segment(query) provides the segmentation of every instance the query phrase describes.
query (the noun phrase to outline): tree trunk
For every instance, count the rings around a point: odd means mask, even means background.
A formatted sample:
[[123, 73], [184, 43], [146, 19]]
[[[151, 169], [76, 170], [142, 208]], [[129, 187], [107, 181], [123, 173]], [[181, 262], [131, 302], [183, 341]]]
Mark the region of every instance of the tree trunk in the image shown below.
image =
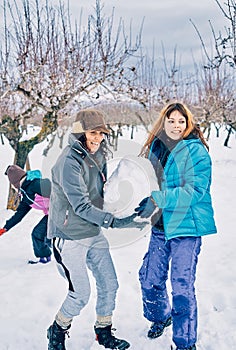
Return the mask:
[[19, 204], [20, 200], [20, 198], [17, 191], [15, 191], [10, 185], [9, 187], [9, 191], [7, 205], [7, 209], [11, 209], [10, 210], [16, 211], [17, 208]]
[[228, 133], [226, 138], [224, 142], [224, 146], [228, 147], [228, 143], [230, 138], [230, 136], [232, 132], [232, 126], [230, 126], [229, 130], [228, 128]]
[[[9, 189], [7, 205], [7, 209], [14, 210], [15, 212], [20, 202], [20, 197], [18, 191], [15, 191], [9, 184]], [[30, 166], [29, 157], [27, 156], [25, 163], [25, 167], [18, 164], [17, 161], [17, 154], [15, 154], [14, 163], [20, 166], [24, 169], [24, 167], [26, 171], [30, 170]]]
[[[19, 204], [20, 200], [20, 198], [17, 191], [16, 190], [12, 188], [11, 184], [9, 184], [9, 188], [7, 204], [7, 209], [14, 210], [15, 212]], [[20, 165], [16, 163], [17, 159], [17, 154], [15, 153], [14, 161], [13, 164], [15, 164]], [[22, 168], [24, 168], [23, 166]]]

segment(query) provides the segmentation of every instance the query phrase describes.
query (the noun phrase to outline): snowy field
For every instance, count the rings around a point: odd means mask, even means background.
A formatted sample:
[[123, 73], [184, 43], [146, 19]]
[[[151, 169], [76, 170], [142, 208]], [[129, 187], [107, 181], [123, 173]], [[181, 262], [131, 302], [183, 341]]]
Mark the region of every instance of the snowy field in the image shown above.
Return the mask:
[[[225, 134], [216, 140], [213, 132], [209, 142], [213, 165], [213, 174], [212, 195], [218, 234], [203, 238], [202, 250], [199, 259], [196, 289], [199, 308], [199, 325], [198, 350], [231, 350], [236, 349], [236, 266], [234, 259], [236, 248], [236, 217], [235, 213], [236, 203], [236, 143], [235, 135], [231, 136], [229, 148], [222, 147]], [[67, 291], [67, 284], [58, 273], [54, 260], [46, 265], [27, 265], [28, 259], [34, 258], [30, 234], [34, 224], [40, 220], [41, 214], [32, 210], [21, 223], [0, 238], [0, 308], [1, 312], [0, 339], [0, 350], [47, 350], [46, 332], [62, 302]], [[131, 349], [138, 350], [170, 350], [171, 344], [171, 328], [167, 329], [161, 338], [154, 340], [149, 340], [146, 336], [149, 325], [142, 315], [142, 307], [140, 289], [138, 279], [138, 272], [149, 241], [150, 227], [149, 224], [143, 231], [131, 230], [104, 230], [105, 234], [109, 239], [120, 286], [118, 292], [116, 309], [114, 313], [113, 326], [117, 329], [116, 336], [126, 339], [131, 343]], [[95, 317], [95, 296], [94, 279], [90, 279], [93, 287], [89, 303], [78, 317], [74, 319], [67, 345], [67, 350], [92, 350], [105, 349], [96, 343], [93, 328]], [[0, 145], [0, 188], [1, 194], [0, 203], [1, 228], [7, 220], [14, 212], [5, 210], [9, 183], [4, 173], [7, 166], [13, 162], [13, 153], [7, 142], [4, 146]], [[146, 133], [141, 128], [136, 132], [134, 141], [128, 140], [128, 130], [119, 142], [119, 149], [114, 155], [114, 159], [109, 162], [109, 174], [113, 171], [119, 159], [128, 154], [138, 154]], [[44, 176], [50, 176], [50, 169], [60, 151], [56, 146], [49, 153], [47, 158], [42, 157], [42, 151], [46, 147], [45, 143], [36, 147], [30, 155], [31, 169], [41, 168]]]

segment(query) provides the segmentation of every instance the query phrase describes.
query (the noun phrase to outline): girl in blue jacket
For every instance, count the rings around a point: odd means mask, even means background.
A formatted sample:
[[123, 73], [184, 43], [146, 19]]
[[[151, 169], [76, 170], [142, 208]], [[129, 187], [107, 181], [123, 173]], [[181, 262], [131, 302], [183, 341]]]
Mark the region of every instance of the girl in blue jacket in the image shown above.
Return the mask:
[[[151, 197], [143, 199], [136, 210], [141, 218], [151, 217], [152, 227], [151, 237], [148, 251], [145, 256], [139, 274], [142, 292], [144, 315], [152, 323], [148, 334], [148, 338], [156, 338], [162, 335], [166, 327], [173, 323], [173, 341], [176, 346], [176, 350], [195, 350], [197, 338], [197, 305], [194, 285], [196, 274], [196, 267], [201, 245], [201, 236], [216, 233], [210, 192], [211, 178], [211, 161], [208, 151], [208, 147], [200, 130], [194, 123], [192, 114], [186, 106], [181, 103], [172, 103], [163, 108], [142, 150], [142, 154], [149, 158], [156, 172], [160, 190], [151, 192]], [[170, 275], [172, 291], [172, 304], [170, 304], [166, 286], [170, 261], [171, 265]]]

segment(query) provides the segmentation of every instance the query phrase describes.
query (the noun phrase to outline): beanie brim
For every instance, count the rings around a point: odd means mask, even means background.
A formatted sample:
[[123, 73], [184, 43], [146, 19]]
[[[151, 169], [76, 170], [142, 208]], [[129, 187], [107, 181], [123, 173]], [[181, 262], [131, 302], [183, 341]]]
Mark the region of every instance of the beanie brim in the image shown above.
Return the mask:
[[109, 130], [107, 129], [105, 125], [97, 126], [91, 129], [84, 129], [80, 121], [75, 121], [77, 122], [74, 122], [72, 126], [72, 131], [70, 132], [75, 133], [85, 133], [86, 131], [97, 130], [102, 131], [104, 133], [109, 134]]

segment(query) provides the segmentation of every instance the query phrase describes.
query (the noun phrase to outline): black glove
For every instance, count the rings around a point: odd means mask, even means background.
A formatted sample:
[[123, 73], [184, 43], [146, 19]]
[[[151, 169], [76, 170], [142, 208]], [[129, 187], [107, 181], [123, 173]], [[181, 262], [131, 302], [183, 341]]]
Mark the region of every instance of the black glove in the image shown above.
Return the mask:
[[138, 213], [136, 214], [142, 218], [147, 218], [152, 215], [152, 214], [157, 207], [157, 205], [155, 205], [154, 200], [153, 201], [152, 197], [146, 197], [139, 203], [139, 207], [135, 208], [135, 211]]
[[147, 222], [140, 222], [134, 221], [134, 218], [138, 216], [138, 214], [136, 213], [133, 214], [127, 217], [121, 218], [114, 218], [110, 226], [110, 227], [115, 228], [138, 228], [141, 230], [149, 223]]

